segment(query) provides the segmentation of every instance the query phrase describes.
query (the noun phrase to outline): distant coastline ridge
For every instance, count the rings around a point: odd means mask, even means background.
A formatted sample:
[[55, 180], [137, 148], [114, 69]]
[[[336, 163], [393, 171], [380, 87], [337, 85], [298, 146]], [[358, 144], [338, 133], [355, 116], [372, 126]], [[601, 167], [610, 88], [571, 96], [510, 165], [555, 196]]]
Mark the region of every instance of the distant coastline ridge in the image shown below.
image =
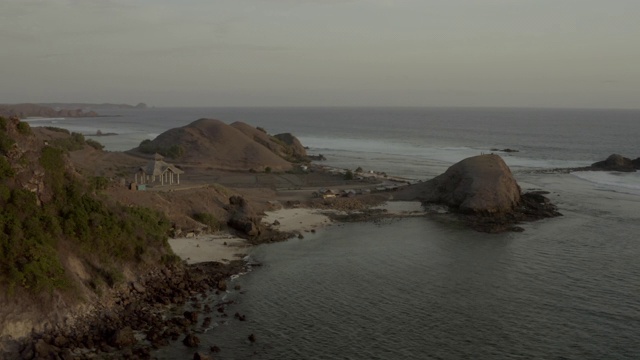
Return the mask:
[[123, 109], [147, 109], [146, 103], [138, 103], [137, 105], [117, 104], [104, 103], [100, 104], [80, 103], [22, 103], [20, 104], [0, 104], [0, 116], [9, 117], [15, 116], [23, 119], [31, 117], [56, 118], [75, 117], [97, 117], [101, 116], [95, 110]]

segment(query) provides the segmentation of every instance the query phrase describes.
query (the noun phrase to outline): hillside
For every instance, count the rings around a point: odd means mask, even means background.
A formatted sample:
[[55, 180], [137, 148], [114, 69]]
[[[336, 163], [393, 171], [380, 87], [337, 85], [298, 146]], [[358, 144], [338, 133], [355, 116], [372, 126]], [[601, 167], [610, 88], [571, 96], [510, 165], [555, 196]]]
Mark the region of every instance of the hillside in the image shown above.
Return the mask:
[[[8, 119], [0, 117], [0, 205], [3, 210], [0, 214], [0, 328], [0, 339], [4, 336], [20, 337], [43, 327], [48, 322], [54, 323], [65, 317], [73, 317], [78, 306], [99, 298], [105, 291], [137, 271], [175, 260], [167, 242], [169, 223], [163, 214], [142, 207], [121, 205], [107, 202], [100, 194], [107, 182], [104, 178], [79, 176], [69, 160], [68, 149], [87, 146], [80, 135], [39, 129], [35, 131], [17, 118]], [[34, 133], [48, 133], [45, 139]]]
[[185, 126], [168, 130], [152, 140], [146, 140], [130, 152], [149, 154], [156, 152], [174, 159], [177, 162], [202, 165], [218, 169], [237, 170], [250, 170], [263, 171], [269, 168], [273, 170], [289, 170], [292, 166], [291, 161], [299, 161], [306, 158], [306, 153], [295, 152], [292, 147], [258, 129], [239, 122], [229, 125], [221, 121], [213, 119], [200, 119]]

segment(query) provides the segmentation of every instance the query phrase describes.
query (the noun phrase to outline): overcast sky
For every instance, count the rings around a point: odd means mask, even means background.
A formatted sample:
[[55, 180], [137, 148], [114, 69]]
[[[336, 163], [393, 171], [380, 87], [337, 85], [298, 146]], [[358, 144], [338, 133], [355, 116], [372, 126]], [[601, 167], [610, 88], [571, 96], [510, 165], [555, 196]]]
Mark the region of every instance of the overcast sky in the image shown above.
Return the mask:
[[487, 106], [596, 107], [640, 108], [640, 0], [172, 0], [0, 0], [0, 103], [29, 102], [143, 102], [157, 106]]

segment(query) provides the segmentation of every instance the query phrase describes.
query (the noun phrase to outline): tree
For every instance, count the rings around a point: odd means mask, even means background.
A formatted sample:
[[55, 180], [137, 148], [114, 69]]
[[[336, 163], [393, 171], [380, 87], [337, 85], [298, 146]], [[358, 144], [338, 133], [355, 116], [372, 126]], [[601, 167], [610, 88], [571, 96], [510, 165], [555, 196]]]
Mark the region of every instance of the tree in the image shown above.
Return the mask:
[[353, 172], [351, 170], [347, 170], [345, 174], [344, 175], [344, 179], [347, 180], [353, 180], [354, 178]]

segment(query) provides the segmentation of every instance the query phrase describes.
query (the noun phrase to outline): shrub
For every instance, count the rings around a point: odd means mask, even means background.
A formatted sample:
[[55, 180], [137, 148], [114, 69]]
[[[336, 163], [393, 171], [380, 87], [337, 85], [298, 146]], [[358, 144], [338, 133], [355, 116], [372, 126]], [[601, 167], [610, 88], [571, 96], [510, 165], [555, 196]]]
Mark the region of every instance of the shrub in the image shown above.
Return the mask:
[[152, 154], [157, 153], [163, 156], [174, 159], [183, 156], [185, 151], [181, 145], [173, 145], [169, 148], [165, 148], [154, 145], [149, 138], [141, 142], [138, 147], [139, 151], [146, 154]]
[[268, 166], [265, 168], [265, 173], [270, 173], [272, 172], [272, 168]]
[[72, 132], [70, 137], [66, 138], [57, 139], [53, 141], [53, 145], [61, 149], [68, 151], [74, 151], [83, 149], [85, 142], [84, 135], [80, 134], [81, 133]]
[[352, 171], [351, 170], [347, 170], [344, 175], [344, 179], [347, 180], [352, 180], [354, 179], [354, 175]]
[[222, 224], [213, 214], [207, 213], [195, 213], [193, 216], [194, 220], [206, 225], [209, 227], [210, 231], [218, 231], [222, 229]]
[[19, 133], [23, 135], [27, 135], [31, 133], [31, 129], [30, 125], [27, 122], [21, 121], [17, 124], [17, 129]]
[[0, 130], [0, 154], [2, 155], [6, 155], [15, 143], [15, 141], [11, 138], [8, 135], [4, 130]]
[[12, 177], [15, 173], [8, 160], [5, 156], [0, 155], [0, 180], [7, 178]]
[[172, 145], [168, 150], [159, 152], [164, 156], [166, 156], [173, 159], [177, 158], [183, 155], [185, 151], [183, 147], [180, 145]]
[[152, 144], [151, 140], [147, 139], [145, 139], [140, 143], [138, 148], [140, 152], [147, 154], [152, 154], [156, 152], [156, 148]]
[[52, 130], [50, 131], [65, 133], [70, 135], [70, 131], [66, 129], [60, 128], [58, 127], [46, 126], [45, 129]]
[[86, 144], [97, 150], [102, 150], [104, 147], [104, 145], [103, 145], [97, 141], [92, 139], [87, 139], [86, 142]]
[[100, 176], [96, 176], [98, 177], [92, 177], [90, 180], [90, 184], [92, 189], [95, 190], [104, 190], [107, 188], [109, 181], [107, 178]]

